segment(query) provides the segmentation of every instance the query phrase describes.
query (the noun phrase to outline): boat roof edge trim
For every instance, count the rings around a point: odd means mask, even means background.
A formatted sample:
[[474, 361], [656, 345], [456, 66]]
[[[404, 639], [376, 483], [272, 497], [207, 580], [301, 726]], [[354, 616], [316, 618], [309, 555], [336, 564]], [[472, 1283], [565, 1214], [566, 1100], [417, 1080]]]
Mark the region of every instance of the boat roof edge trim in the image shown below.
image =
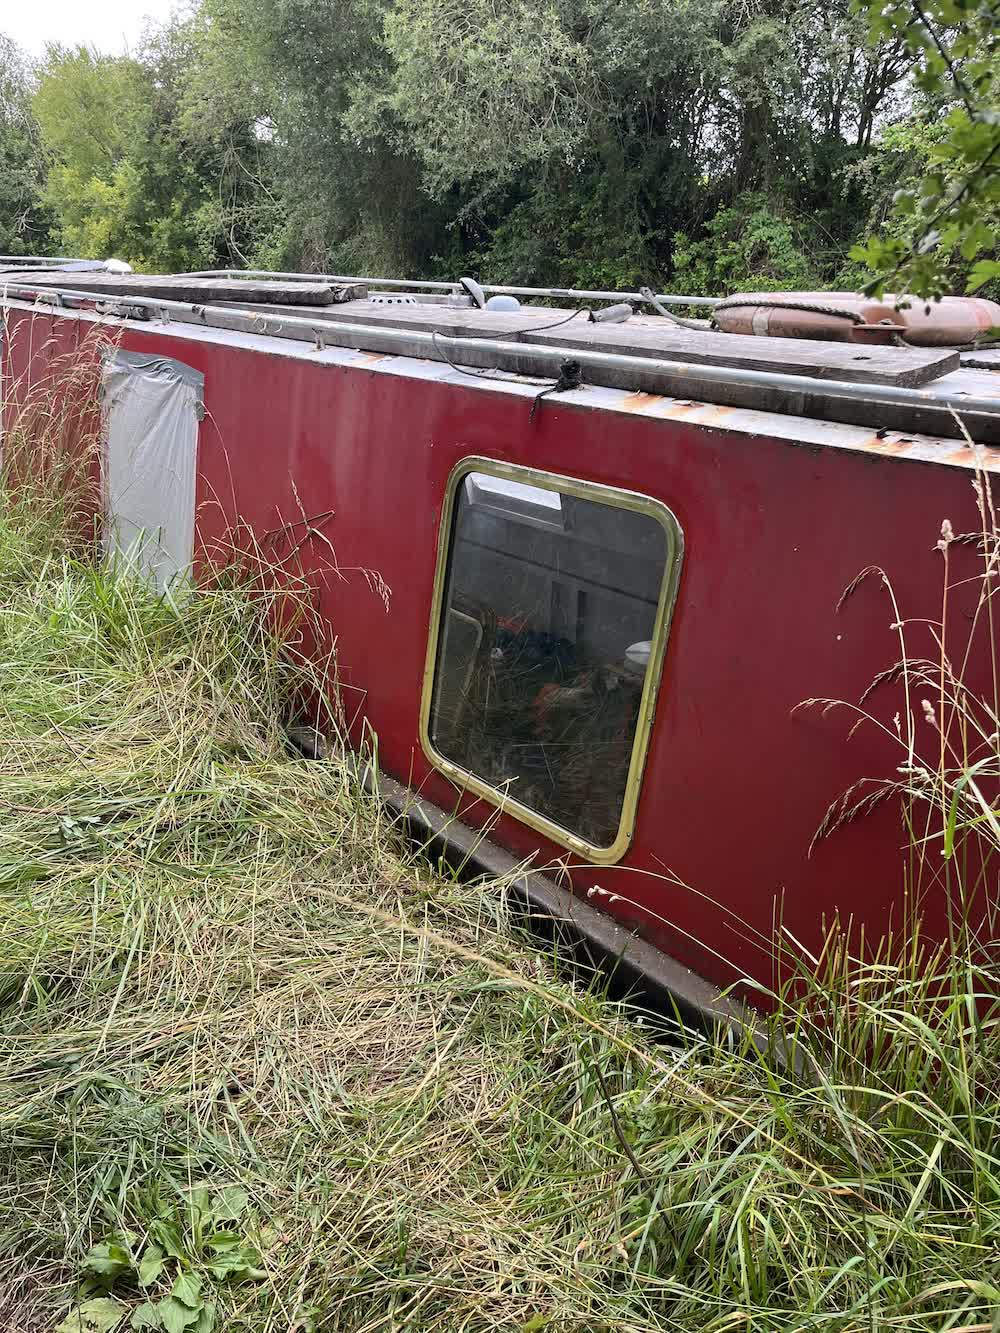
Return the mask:
[[520, 377], [538, 375], [556, 378], [566, 360], [576, 361], [590, 376], [589, 383], [736, 406], [761, 407], [778, 413], [804, 416], [817, 415], [824, 402], [852, 413], [839, 419], [867, 425], [879, 408], [902, 409], [934, 418], [931, 433], [960, 438], [966, 434], [985, 443], [1000, 444], [1000, 397], [982, 397], [946, 387], [948, 376], [920, 389], [827, 379], [736, 367], [696, 364], [594, 350], [480, 338], [466, 338], [382, 326], [311, 320], [300, 316], [272, 315], [223, 307], [136, 296], [107, 297], [66, 287], [40, 289], [29, 284], [0, 283], [0, 306], [16, 301], [44, 313], [58, 314], [60, 308], [79, 309], [144, 325], [148, 315], [209, 327], [314, 342], [319, 350], [328, 344], [360, 351], [383, 352], [435, 362], [449, 362], [457, 369], [506, 371]]

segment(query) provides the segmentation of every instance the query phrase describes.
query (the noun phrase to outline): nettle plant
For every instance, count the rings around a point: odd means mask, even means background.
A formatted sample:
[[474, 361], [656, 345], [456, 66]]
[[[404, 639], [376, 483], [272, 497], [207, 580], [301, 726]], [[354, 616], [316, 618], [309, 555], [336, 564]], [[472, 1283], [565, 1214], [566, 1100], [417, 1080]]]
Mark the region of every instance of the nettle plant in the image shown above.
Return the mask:
[[216, 1326], [216, 1304], [207, 1296], [219, 1282], [257, 1280], [265, 1276], [259, 1251], [247, 1235], [252, 1226], [247, 1191], [234, 1185], [213, 1191], [203, 1186], [192, 1190], [181, 1208], [164, 1212], [150, 1222], [145, 1240], [136, 1233], [125, 1230], [92, 1247], [81, 1263], [82, 1276], [75, 1306], [53, 1333], [111, 1333], [116, 1329], [155, 1330], [159, 1333], [212, 1333]]

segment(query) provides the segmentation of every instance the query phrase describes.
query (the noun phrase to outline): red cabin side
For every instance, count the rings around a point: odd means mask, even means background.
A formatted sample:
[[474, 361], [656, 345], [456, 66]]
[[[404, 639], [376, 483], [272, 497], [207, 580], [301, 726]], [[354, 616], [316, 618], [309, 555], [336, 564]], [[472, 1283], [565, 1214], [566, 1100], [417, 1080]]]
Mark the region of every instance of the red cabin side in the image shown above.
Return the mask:
[[[541, 865], [567, 859], [575, 892], [602, 891], [592, 899], [687, 965], [724, 986], [744, 974], [770, 984], [773, 927], [778, 915], [795, 939], [815, 950], [835, 912], [873, 939], [902, 919], [914, 886], [898, 803], [886, 801], [810, 846], [829, 806], [860, 779], [892, 777], [901, 756], [896, 742], [845, 710], [801, 709], [803, 701], [820, 696], [857, 703], [874, 677], [899, 659], [893, 606], [879, 579], [868, 580], [838, 609], [844, 590], [869, 565], [885, 570], [903, 618], [940, 618], [942, 558], [934, 545], [946, 517], [958, 533], [978, 529], [972, 451], [956, 441], [911, 442], [850, 427], [829, 427], [830, 443], [796, 439], [789, 418], [767, 433], [768, 413], [734, 413], [740, 428], [726, 429], [726, 408], [704, 425], [695, 405], [604, 390], [548, 400], [529, 420], [533, 390], [425, 372], [427, 364], [374, 354], [329, 354], [175, 328], [127, 327], [120, 332], [124, 348], [175, 358], [205, 375], [205, 410], [198, 443], [197, 535], [203, 550], [240, 520], [260, 535], [307, 514], [333, 513], [323, 527], [344, 577], [323, 583], [322, 608], [336, 638], [339, 676], [357, 742], [366, 724], [377, 734], [381, 768], [473, 825], [491, 824], [494, 840]], [[684, 556], [631, 846], [613, 866], [589, 866], [521, 822], [469, 797], [438, 772], [421, 747], [419, 720], [442, 507], [452, 469], [474, 455], [641, 494], [669, 506], [684, 533]], [[4, 377], [33, 374], [28, 345], [38, 346], [40, 329], [68, 346], [80, 338], [81, 319], [10, 309]], [[892, 728], [900, 687], [881, 685], [867, 704]], [[981, 562], [971, 546], [954, 546], [952, 579], [973, 578]], [[939, 888], [924, 903], [926, 924], [937, 935], [945, 930], [945, 896]], [[972, 582], [956, 593], [950, 614], [968, 624], [979, 587]], [[364, 571], [375, 571], [390, 591], [388, 610]], [[314, 543], [316, 567], [330, 561], [328, 547]], [[932, 653], [929, 633], [916, 651]]]

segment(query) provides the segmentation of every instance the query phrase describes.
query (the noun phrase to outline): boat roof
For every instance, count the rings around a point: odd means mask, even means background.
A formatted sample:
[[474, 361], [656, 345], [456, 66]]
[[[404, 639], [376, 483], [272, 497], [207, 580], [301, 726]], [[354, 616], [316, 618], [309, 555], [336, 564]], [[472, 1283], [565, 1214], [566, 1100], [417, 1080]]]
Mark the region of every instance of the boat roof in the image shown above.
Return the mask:
[[[334, 349], [371, 355], [413, 375], [416, 361], [464, 384], [522, 385], [530, 395], [557, 382], [579, 382], [581, 389], [618, 389], [620, 400], [650, 399], [682, 406], [685, 419], [734, 427], [733, 410], [797, 419], [819, 426], [854, 425], [882, 440], [896, 433], [1000, 444], [1000, 350], [882, 346], [720, 333], [696, 319], [681, 327], [659, 313], [646, 314], [653, 294], [556, 289], [469, 287], [461, 283], [235, 271], [156, 275], [109, 272], [96, 261], [12, 261], [0, 256], [0, 300], [9, 305], [59, 307], [64, 313], [117, 323], [154, 325], [190, 337], [315, 359]], [[480, 308], [482, 295], [499, 290], [531, 301], [512, 311]], [[665, 294], [654, 299], [663, 306], [715, 304], [712, 298]], [[622, 322], [595, 321], [590, 314], [606, 311], [611, 301]]]

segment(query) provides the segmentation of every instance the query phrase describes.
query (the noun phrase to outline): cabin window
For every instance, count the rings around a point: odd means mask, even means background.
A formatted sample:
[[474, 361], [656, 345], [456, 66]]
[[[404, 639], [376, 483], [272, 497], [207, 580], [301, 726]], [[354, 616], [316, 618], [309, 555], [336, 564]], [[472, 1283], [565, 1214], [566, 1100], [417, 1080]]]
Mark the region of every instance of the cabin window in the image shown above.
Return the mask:
[[451, 480], [439, 561], [437, 614], [428, 656], [423, 739], [434, 761], [448, 774], [578, 852], [607, 861], [618, 857], [628, 844], [681, 552], [680, 529], [666, 506], [631, 493], [480, 460], [464, 464]]

